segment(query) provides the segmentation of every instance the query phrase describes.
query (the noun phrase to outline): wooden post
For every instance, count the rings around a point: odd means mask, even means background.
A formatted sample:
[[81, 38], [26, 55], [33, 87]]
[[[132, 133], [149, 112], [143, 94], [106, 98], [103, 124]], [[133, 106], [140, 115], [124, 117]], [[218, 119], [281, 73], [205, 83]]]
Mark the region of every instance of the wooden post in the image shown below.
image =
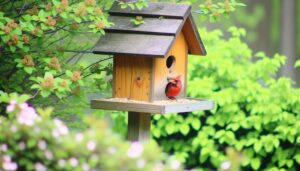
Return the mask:
[[151, 118], [151, 114], [149, 113], [130, 112], [128, 112], [128, 113], [128, 140], [133, 141], [148, 142], [150, 139], [150, 132]]

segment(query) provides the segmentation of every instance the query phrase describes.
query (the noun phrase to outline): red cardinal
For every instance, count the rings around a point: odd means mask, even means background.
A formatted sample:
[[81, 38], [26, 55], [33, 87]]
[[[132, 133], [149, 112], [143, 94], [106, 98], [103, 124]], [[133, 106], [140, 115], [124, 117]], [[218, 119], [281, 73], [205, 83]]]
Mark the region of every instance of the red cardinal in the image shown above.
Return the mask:
[[176, 99], [175, 97], [179, 94], [182, 88], [181, 75], [178, 76], [174, 78], [168, 78], [169, 83], [167, 85], [165, 91], [166, 96], [170, 99]]

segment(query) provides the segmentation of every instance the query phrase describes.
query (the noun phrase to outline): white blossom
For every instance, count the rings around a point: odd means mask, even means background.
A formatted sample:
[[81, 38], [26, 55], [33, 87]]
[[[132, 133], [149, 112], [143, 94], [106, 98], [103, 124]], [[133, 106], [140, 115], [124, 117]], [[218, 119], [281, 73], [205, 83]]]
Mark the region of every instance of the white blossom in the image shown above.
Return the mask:
[[56, 130], [55, 128], [52, 132], [52, 135], [56, 138], [60, 136], [61, 135], [65, 135], [69, 133], [69, 130], [67, 126], [63, 124], [63, 123], [62, 121], [58, 119], [54, 119], [54, 122], [56, 126]]
[[99, 160], [99, 159], [98, 155], [94, 154], [91, 156], [91, 160], [95, 161]]
[[41, 163], [39, 162], [35, 164], [35, 170], [38, 171], [47, 171], [47, 168]]
[[71, 166], [76, 167], [78, 164], [78, 160], [76, 158], [72, 157], [72, 159], [71, 157], [69, 161], [71, 165]]
[[53, 155], [51, 151], [50, 150], [46, 150], [44, 153], [45, 157], [50, 160], [54, 159], [53, 158]]
[[83, 139], [83, 134], [81, 133], [77, 133], [75, 136], [76, 143], [77, 142], [81, 142]]
[[12, 132], [15, 132], [13, 133], [17, 132], [17, 126], [14, 124], [12, 124], [10, 128]]
[[26, 147], [26, 146], [25, 142], [21, 141], [18, 145], [19, 145], [20, 150], [24, 150]]
[[163, 169], [163, 164], [161, 163], [156, 164], [153, 168], [152, 171], [162, 171]]
[[174, 170], [178, 170], [180, 167], [181, 163], [177, 160], [173, 160], [172, 162], [171, 160], [171, 168]]
[[47, 147], [47, 145], [45, 141], [43, 140], [39, 140], [38, 143], [38, 148], [41, 150], [45, 150]]
[[141, 143], [137, 142], [133, 142], [129, 148], [127, 152], [127, 155], [132, 158], [136, 158], [140, 156], [142, 153], [144, 149], [144, 148]]
[[88, 163], [83, 163], [82, 165], [82, 169], [85, 171], [89, 171], [90, 169], [90, 167]]
[[115, 151], [117, 151], [115, 147], [111, 146], [107, 149], [107, 150], [108, 153], [113, 154], [117, 152]]
[[144, 159], [141, 159], [137, 160], [137, 164], [136, 162], [137, 168], [139, 168], [140, 169], [144, 167], [146, 163]]
[[41, 129], [37, 126], [34, 127], [34, 132], [36, 133], [40, 133]]
[[60, 135], [59, 131], [57, 129], [53, 129], [55, 130], [52, 130], [52, 135], [54, 138], [58, 138]]
[[225, 161], [220, 165], [222, 166], [220, 166], [222, 170], [229, 170], [231, 166], [231, 162], [229, 161]]
[[0, 149], [0, 150], [4, 152], [7, 151], [8, 147], [7, 144], [1, 144]]
[[58, 163], [60, 167], [65, 167], [66, 163], [66, 160], [62, 159], [59, 159]]
[[92, 140], [88, 141], [86, 146], [88, 150], [92, 151], [96, 149], [96, 142]]

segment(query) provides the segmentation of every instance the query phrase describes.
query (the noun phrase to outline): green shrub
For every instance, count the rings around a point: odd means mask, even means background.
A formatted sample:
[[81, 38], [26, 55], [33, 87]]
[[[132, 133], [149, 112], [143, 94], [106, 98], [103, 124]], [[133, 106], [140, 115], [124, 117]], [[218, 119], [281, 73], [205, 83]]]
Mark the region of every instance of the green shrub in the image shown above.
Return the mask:
[[10, 102], [6, 109], [8, 114], [7, 118], [0, 117], [0, 170], [5, 170], [9, 171], [18, 170], [35, 170], [39, 171], [54, 170], [86, 171], [101, 170], [181, 170], [181, 163], [173, 158], [167, 158], [160, 150], [157, 145], [153, 143], [143, 144], [136, 142], [130, 143], [123, 140], [117, 135], [112, 133], [105, 122], [92, 117], [86, 118], [86, 122], [91, 126], [85, 132], [72, 132], [63, 122], [58, 119], [50, 119], [51, 107], [44, 110], [37, 109], [38, 112], [32, 107], [23, 101], [29, 98], [25, 96], [19, 97], [15, 94], [8, 95], [3, 93], [0, 97], [0, 101]]
[[285, 60], [285, 57], [277, 54], [272, 58], [268, 57], [262, 52], [254, 54], [248, 46], [242, 41], [242, 37], [246, 35], [245, 30], [234, 28], [228, 29], [231, 35], [228, 39], [224, 39], [222, 31], [218, 30], [211, 31], [201, 30], [203, 40], [209, 55], [205, 57], [189, 56], [189, 72], [188, 95], [192, 97], [215, 99], [215, 108], [210, 111], [197, 111], [186, 114], [154, 115], [154, 127], [152, 131], [154, 137], [164, 150], [177, 156], [190, 168], [206, 168], [206, 170], [214, 169], [219, 167], [221, 163], [227, 160], [224, 153], [226, 147], [233, 147], [239, 151], [243, 157], [241, 164], [244, 170], [300, 170], [300, 92], [298, 88], [293, 88], [293, 82], [289, 79], [283, 77], [276, 79], [276, 73]]

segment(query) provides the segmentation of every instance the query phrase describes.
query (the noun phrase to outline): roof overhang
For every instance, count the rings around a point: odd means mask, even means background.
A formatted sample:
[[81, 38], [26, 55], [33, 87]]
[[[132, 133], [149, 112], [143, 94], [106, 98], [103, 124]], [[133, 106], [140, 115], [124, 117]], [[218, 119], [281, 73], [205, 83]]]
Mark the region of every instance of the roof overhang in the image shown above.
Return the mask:
[[[184, 4], [160, 3], [149, 3], [149, 6], [140, 10], [121, 9], [117, 3], [115, 3], [109, 12], [111, 16], [110, 16], [109, 20], [115, 24], [111, 27], [105, 29], [106, 34], [100, 38], [100, 39], [93, 50], [93, 53], [98, 54], [110, 54], [114, 55], [118, 54], [127, 55], [149, 57], [159, 57], [163, 58], [167, 55], [177, 36], [181, 31], [183, 32], [187, 42], [189, 51], [190, 54], [201, 55], [206, 55], [206, 51], [191, 14], [191, 6]], [[131, 17], [142, 16], [145, 22], [146, 23], [137, 26], [130, 22]]]

